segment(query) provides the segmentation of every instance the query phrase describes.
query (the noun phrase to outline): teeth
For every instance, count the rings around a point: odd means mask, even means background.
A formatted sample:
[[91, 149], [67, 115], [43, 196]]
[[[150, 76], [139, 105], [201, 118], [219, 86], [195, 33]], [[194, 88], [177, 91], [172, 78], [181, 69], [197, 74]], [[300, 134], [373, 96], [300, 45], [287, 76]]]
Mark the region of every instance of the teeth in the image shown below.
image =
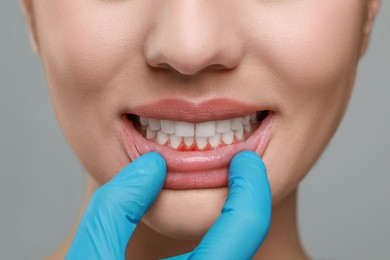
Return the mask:
[[250, 115], [248, 115], [244, 117], [243, 118], [242, 122], [244, 126], [250, 125]]
[[152, 128], [148, 127], [146, 133], [146, 138], [148, 139], [152, 139], [155, 135], [156, 137], [156, 134], [157, 132], [150, 129]]
[[216, 132], [219, 133], [226, 133], [230, 131], [231, 129], [231, 120], [218, 120], [216, 123]]
[[235, 141], [245, 141], [244, 132], [250, 133], [257, 122], [257, 113], [252, 113], [252, 114], [241, 117], [230, 119], [204, 122], [193, 124], [195, 123], [182, 122], [170, 120], [163, 120], [149, 119], [144, 117], [140, 117], [141, 128], [146, 136], [147, 139], [154, 141], [161, 145], [165, 145], [169, 142], [172, 149], [178, 149], [182, 143], [189, 148], [195, 143], [199, 150], [203, 150], [208, 144], [213, 148], [217, 148], [221, 144], [229, 145]]
[[194, 137], [192, 136], [190, 137], [183, 137], [183, 138], [185, 145], [189, 147], [190, 146], [194, 143]]
[[194, 129], [194, 125], [193, 123], [181, 122], [176, 122], [175, 125], [175, 135], [183, 137], [190, 137], [194, 136], [195, 131]]
[[238, 140], [242, 140], [243, 138], [243, 128], [242, 128], [239, 130], [235, 131], [235, 136], [236, 136]]
[[245, 131], [250, 132], [251, 130], [251, 124], [247, 124], [249, 125], [244, 126]]
[[142, 126], [147, 126], [149, 124], [149, 120], [148, 119], [144, 117], [140, 117], [140, 122]]
[[201, 149], [201, 150], [205, 148], [208, 142], [207, 143], [207, 138], [205, 137], [198, 137], [198, 136], [194, 139], [196, 139], [196, 143], [199, 149]]
[[241, 117], [239, 118], [232, 119], [231, 125], [231, 129], [235, 131], [239, 130], [243, 128], [243, 124], [242, 120], [243, 121]]
[[250, 113], [250, 122], [253, 124], [257, 123], [257, 114], [256, 113], [252, 113], [251, 115]]
[[182, 138], [177, 136], [173, 134], [172, 133], [169, 137], [171, 146], [172, 148], [177, 149], [179, 146], [182, 140]]
[[223, 134], [222, 137], [223, 142], [227, 145], [228, 145], [232, 144], [234, 136], [234, 132], [233, 131], [229, 131], [229, 132]]
[[214, 148], [218, 146], [221, 140], [221, 134], [216, 134], [212, 137], [209, 137], [208, 140], [209, 144], [213, 147], [214, 147]]
[[211, 137], [215, 135], [216, 124], [215, 121], [208, 121], [210, 122], [197, 123], [195, 129], [195, 135], [198, 137]]
[[160, 120], [150, 119], [149, 120], [149, 125], [151, 129], [151, 130], [156, 131], [160, 130], [161, 125]]
[[162, 131], [158, 131], [157, 134], [157, 140], [158, 144], [163, 145], [167, 143], [168, 139], [169, 138], [167, 134], [163, 133]]
[[169, 134], [174, 134], [175, 132], [175, 122], [170, 120], [161, 120], [161, 129], [164, 133]]

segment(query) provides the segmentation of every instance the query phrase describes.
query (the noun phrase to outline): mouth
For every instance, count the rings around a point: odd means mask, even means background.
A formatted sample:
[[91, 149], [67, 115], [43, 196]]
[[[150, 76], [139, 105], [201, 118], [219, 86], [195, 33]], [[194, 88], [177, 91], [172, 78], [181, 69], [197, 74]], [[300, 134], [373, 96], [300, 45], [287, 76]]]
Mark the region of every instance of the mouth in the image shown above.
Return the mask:
[[247, 140], [250, 136], [258, 127], [269, 114], [269, 110], [265, 110], [252, 113], [244, 116], [231, 119], [215, 120], [197, 123], [193, 123], [180, 121], [166, 120], [161, 120], [143, 117], [133, 114], [127, 114], [127, 119], [131, 121], [139, 133], [148, 140], [155, 143], [175, 150], [184, 152], [191, 151], [206, 151], [232, 145]]
[[164, 185], [164, 189], [174, 189], [178, 190], [227, 187], [228, 166], [233, 156], [240, 151], [251, 150], [262, 156], [269, 141], [274, 112], [270, 110], [228, 99], [214, 99], [199, 104], [195, 104], [180, 100], [165, 100], [129, 109], [122, 116], [122, 122], [124, 133], [125, 146], [131, 161], [148, 152], [155, 151], [161, 154], [167, 162], [167, 176]]

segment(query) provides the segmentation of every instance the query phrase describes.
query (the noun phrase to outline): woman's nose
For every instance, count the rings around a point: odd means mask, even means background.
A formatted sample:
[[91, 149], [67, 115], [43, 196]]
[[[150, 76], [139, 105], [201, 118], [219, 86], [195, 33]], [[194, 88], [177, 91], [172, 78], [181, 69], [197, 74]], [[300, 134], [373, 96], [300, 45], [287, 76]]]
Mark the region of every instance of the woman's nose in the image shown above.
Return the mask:
[[229, 25], [228, 19], [221, 9], [216, 8], [215, 1], [170, 0], [163, 3], [160, 7], [155, 22], [146, 39], [144, 53], [147, 63], [152, 67], [174, 70], [184, 75], [194, 75], [204, 70], [217, 70], [232, 69], [238, 65], [243, 55], [243, 50], [239, 40], [238, 33], [235, 28]]

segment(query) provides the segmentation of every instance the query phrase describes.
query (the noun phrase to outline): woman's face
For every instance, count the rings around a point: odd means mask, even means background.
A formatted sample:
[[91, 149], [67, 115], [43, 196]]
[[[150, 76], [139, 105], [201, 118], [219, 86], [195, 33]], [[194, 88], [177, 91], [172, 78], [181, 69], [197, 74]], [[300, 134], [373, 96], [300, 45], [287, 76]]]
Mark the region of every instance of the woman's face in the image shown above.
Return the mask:
[[[89, 174], [101, 185], [108, 181], [125, 166], [141, 154], [151, 150], [158, 150], [167, 160], [169, 183], [143, 221], [152, 228], [173, 237], [189, 238], [201, 236], [219, 214], [226, 197], [227, 166], [232, 156], [240, 150], [250, 149], [260, 153], [267, 167], [274, 205], [293, 190], [313, 165], [334, 133], [345, 111], [352, 89], [358, 60], [364, 51], [374, 12], [379, 1], [348, 0], [250, 1], [163, 1], [141, 0], [136, 1], [48, 0], [34, 2], [32, 26], [38, 51], [43, 61], [55, 110], [64, 134]], [[259, 124], [247, 118], [256, 111]], [[144, 120], [141, 128], [139, 116], [157, 120]], [[157, 130], [162, 121], [163, 129]]]

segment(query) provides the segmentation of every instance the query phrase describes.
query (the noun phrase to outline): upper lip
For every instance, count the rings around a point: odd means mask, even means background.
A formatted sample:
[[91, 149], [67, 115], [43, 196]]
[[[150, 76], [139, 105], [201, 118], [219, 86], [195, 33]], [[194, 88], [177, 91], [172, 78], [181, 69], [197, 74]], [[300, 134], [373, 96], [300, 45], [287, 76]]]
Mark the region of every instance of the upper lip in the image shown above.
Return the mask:
[[180, 121], [195, 123], [214, 120], [231, 119], [231, 118], [240, 117], [262, 110], [268, 110], [261, 106], [228, 98], [214, 98], [198, 103], [194, 103], [180, 99], [164, 99], [145, 104], [139, 105], [131, 108], [126, 111], [127, 114], [133, 114], [144, 117], [155, 119], [160, 119]]

